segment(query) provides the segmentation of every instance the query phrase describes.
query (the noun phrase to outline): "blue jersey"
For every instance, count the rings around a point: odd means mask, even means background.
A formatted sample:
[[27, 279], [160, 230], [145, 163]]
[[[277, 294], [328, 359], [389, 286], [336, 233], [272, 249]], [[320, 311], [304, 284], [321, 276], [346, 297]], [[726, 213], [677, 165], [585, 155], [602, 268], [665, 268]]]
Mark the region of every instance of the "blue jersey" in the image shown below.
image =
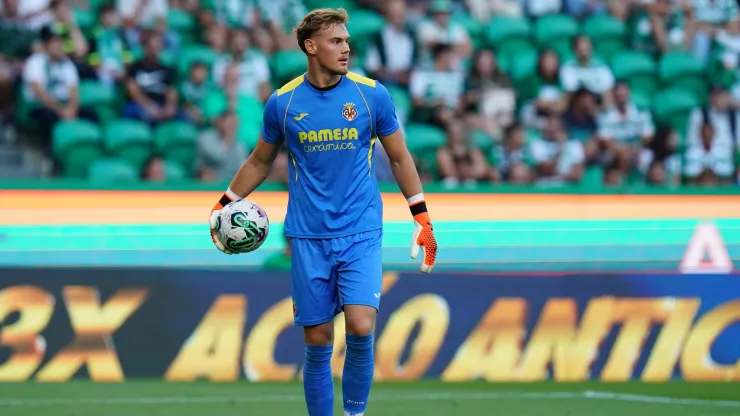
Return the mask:
[[261, 135], [264, 141], [273, 144], [286, 143], [289, 153], [289, 200], [284, 232], [288, 237], [303, 238], [336, 238], [382, 228], [382, 202], [373, 166], [373, 149], [378, 136], [387, 136], [397, 131], [399, 125], [389, 93], [379, 82], [350, 72], [333, 88], [326, 90], [316, 89], [302, 76], [291, 81], [272, 94], [265, 106]]

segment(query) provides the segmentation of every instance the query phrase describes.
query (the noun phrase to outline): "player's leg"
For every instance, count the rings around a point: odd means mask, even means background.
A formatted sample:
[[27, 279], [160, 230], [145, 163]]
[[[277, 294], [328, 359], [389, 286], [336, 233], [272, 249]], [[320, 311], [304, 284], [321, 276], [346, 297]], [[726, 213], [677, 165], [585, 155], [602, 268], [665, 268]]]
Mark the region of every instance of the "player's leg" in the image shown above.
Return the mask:
[[346, 352], [342, 383], [344, 415], [363, 415], [366, 409], [374, 371], [374, 336], [375, 322], [380, 301], [382, 282], [382, 260], [381, 251], [382, 229], [358, 234], [346, 238], [338, 259], [339, 288], [344, 306], [346, 329]]
[[339, 309], [339, 302], [335, 271], [329, 240], [303, 239], [291, 238], [292, 258], [292, 286], [295, 324], [304, 328], [305, 345], [303, 378], [305, 398], [309, 416], [333, 416], [334, 386], [331, 370], [331, 360], [333, 349], [333, 320]]

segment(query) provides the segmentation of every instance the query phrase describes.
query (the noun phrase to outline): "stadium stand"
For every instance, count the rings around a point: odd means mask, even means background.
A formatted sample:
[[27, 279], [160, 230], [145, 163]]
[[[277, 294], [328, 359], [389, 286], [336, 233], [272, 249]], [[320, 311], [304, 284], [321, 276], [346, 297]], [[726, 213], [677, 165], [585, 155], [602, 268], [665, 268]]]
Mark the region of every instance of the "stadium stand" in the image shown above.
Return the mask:
[[[497, 184], [599, 187], [623, 185], [677, 186], [736, 186], [740, 177], [740, 22], [736, 0], [594, 0], [413, 0], [232, 0], [0, 0], [0, 177], [52, 177], [85, 179], [97, 183], [133, 183], [151, 178], [182, 183], [224, 181], [238, 166], [229, 155], [249, 154], [257, 140], [266, 93], [305, 71], [305, 60], [290, 30], [308, 10], [318, 7], [345, 7], [350, 13], [354, 71], [376, 78], [388, 87], [423, 179], [452, 188]], [[393, 180], [385, 171], [379, 169], [379, 181]], [[274, 172], [272, 179], [286, 178], [285, 172]], [[287, 163], [277, 163], [275, 169], [287, 169]]]

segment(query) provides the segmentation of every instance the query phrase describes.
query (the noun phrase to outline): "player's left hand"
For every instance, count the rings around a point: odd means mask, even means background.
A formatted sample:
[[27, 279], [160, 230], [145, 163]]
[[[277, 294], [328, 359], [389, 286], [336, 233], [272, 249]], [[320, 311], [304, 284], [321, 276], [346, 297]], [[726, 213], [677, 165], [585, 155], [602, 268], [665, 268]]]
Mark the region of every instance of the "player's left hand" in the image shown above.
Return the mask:
[[431, 273], [435, 263], [437, 250], [437, 243], [433, 232], [433, 228], [429, 214], [425, 211], [414, 215], [415, 226], [413, 236], [411, 248], [411, 258], [416, 260], [422, 246], [424, 250], [421, 268], [421, 272], [426, 273]]
[[220, 220], [220, 214], [225, 205], [227, 205], [233, 200], [225, 193], [220, 200], [216, 203], [212, 209], [209, 219], [210, 232], [211, 238], [214, 244], [218, 249], [224, 253], [229, 255], [234, 254], [230, 250], [223, 245], [218, 239], [215, 234]]

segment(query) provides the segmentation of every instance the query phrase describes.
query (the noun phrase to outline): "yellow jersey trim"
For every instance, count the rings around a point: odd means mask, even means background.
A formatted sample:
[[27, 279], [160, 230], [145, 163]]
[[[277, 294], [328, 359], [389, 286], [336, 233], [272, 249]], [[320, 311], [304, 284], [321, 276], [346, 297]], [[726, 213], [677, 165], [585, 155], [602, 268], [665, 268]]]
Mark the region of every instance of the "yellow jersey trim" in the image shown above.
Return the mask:
[[347, 78], [357, 83], [358, 83], [369, 86], [376, 89], [377, 81], [352, 72], [348, 72], [346, 75]]
[[304, 79], [304, 75], [301, 75], [282, 86], [281, 88], [277, 90], [277, 96], [280, 96], [286, 93], [290, 92], [294, 90], [300, 85], [302, 84]]

